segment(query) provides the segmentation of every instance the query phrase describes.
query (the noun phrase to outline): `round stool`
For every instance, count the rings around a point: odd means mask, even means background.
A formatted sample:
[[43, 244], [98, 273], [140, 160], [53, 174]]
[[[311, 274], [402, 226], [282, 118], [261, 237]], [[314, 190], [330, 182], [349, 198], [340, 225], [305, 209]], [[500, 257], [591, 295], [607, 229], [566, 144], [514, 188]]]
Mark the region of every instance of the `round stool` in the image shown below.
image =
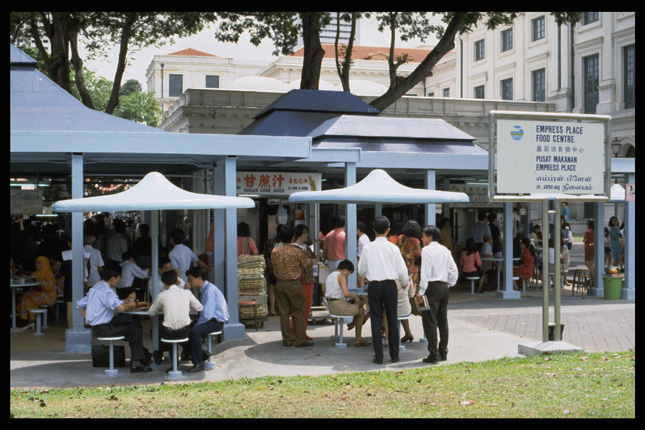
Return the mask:
[[472, 281], [471, 282], [471, 294], [473, 294], [475, 293], [474, 288], [475, 281], [479, 281], [480, 278], [478, 277], [467, 277], [464, 279]]
[[119, 373], [118, 369], [114, 369], [114, 356], [113, 341], [120, 341], [125, 339], [125, 336], [117, 336], [115, 337], [97, 337], [97, 340], [101, 341], [105, 341], [109, 342], [109, 368], [105, 370], [105, 374], [109, 376], [117, 376]]
[[405, 350], [405, 346], [402, 344], [401, 339], [401, 335], [400, 337], [401, 331], [401, 321], [403, 320], [407, 320], [411, 318], [411, 314], [409, 314], [405, 316], [398, 316], [397, 319], [399, 322], [399, 349], [400, 351], [404, 351]]
[[221, 335], [222, 331], [217, 331], [207, 334], [208, 350], [209, 356], [208, 360], [204, 364], [204, 368], [207, 369], [213, 369], [216, 365], [216, 364], [212, 359], [211, 357], [212, 353], [212, 337], [214, 336]]
[[32, 335], [37, 336], [41, 336], [45, 334], [41, 332], [41, 319], [44, 315], [46, 318], [47, 309], [44, 309], [41, 308], [37, 309], [30, 309], [29, 312], [35, 315], [36, 323], [36, 332]]
[[45, 312], [43, 315], [42, 328], [44, 329], [49, 328], [48, 323], [47, 324], [48, 318], [47, 314], [48, 306], [46, 305], [41, 305], [40, 308], [45, 310]]
[[182, 376], [182, 371], [177, 369], [178, 357], [178, 344], [181, 343], [188, 342], [189, 338], [177, 339], [168, 339], [162, 338], [161, 341], [167, 343], [173, 344], [172, 357], [173, 361], [173, 365], [172, 370], [167, 370], [169, 377], [178, 377]]

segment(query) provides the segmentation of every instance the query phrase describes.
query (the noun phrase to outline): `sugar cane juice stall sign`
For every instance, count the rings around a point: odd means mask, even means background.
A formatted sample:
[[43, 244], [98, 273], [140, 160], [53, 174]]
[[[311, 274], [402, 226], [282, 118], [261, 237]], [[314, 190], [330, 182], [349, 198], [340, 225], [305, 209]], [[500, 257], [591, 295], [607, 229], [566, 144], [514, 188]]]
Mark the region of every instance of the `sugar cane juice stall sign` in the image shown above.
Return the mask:
[[579, 195], [586, 194], [602, 194], [604, 190], [604, 163], [605, 147], [604, 143], [605, 133], [604, 124], [595, 123], [538, 121], [498, 119], [497, 124], [497, 191], [501, 193], [563, 193]]
[[277, 172], [245, 172], [237, 171], [236, 175], [237, 195], [256, 195], [260, 197], [287, 196], [293, 193], [303, 191], [316, 191], [320, 190], [321, 180], [321, 173]]

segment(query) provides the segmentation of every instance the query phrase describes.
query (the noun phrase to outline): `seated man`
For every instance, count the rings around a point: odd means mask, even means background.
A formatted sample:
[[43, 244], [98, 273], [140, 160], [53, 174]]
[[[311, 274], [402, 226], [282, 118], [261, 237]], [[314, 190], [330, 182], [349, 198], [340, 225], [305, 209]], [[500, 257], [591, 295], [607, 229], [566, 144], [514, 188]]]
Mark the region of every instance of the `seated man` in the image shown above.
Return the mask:
[[119, 298], [123, 299], [129, 296], [133, 292], [135, 292], [134, 283], [136, 278], [144, 279], [148, 276], [149, 272], [147, 269], [140, 268], [135, 261], [134, 255], [131, 252], [127, 251], [122, 254], [123, 262], [120, 264], [122, 268], [122, 276], [116, 291]]
[[204, 369], [204, 357], [208, 357], [208, 353], [202, 350], [202, 338], [208, 334], [217, 331], [222, 331], [224, 323], [229, 320], [229, 314], [227, 304], [224, 296], [218, 288], [207, 280], [207, 271], [200, 267], [191, 267], [186, 273], [190, 287], [199, 289], [203, 308], [198, 319], [191, 327], [189, 337], [189, 341], [193, 366], [188, 372], [196, 372]]
[[124, 300], [119, 299], [115, 291], [121, 277], [121, 265], [110, 263], [105, 266], [101, 277], [102, 281], [95, 285], [89, 290], [88, 294], [76, 303], [77, 307], [92, 330], [93, 334], [99, 337], [105, 337], [124, 336], [129, 343], [131, 354], [131, 373], [152, 371], [147, 365], [148, 362], [143, 344], [141, 323], [132, 315], [121, 313], [115, 315], [116, 311], [122, 312], [136, 308], [134, 292]]
[[[149, 311], [151, 316], [156, 315], [160, 310], [164, 310], [164, 319], [160, 329], [160, 337], [168, 339], [182, 339], [188, 337], [190, 330], [191, 319], [189, 314], [191, 308], [200, 312], [203, 308], [202, 304], [196, 299], [190, 290], [181, 288], [180, 289], [178, 277], [175, 271], [171, 269], [162, 274], [161, 279], [166, 289], [157, 296]], [[170, 345], [161, 341], [159, 350], [153, 352], [153, 356], [156, 364], [161, 364], [163, 354], [165, 350], [170, 350]]]

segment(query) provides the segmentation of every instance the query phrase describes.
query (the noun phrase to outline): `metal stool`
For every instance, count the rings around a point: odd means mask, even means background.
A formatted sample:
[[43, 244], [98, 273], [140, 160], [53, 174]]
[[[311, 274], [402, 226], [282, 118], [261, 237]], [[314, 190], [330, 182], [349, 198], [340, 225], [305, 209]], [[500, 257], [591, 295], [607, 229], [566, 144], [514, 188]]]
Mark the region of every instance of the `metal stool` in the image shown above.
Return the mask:
[[[335, 332], [331, 339], [332, 341], [337, 340], [335, 344], [335, 348], [343, 349], [347, 348], [347, 344], [343, 342], [343, 324], [349, 321], [353, 320], [353, 316], [347, 316], [335, 315], [330, 312], [329, 315], [335, 325]], [[327, 299], [328, 298], [324, 298], [324, 303], [329, 313], [329, 309]]]
[[109, 342], [109, 368], [104, 371], [107, 376], [117, 376], [119, 373], [118, 369], [114, 369], [114, 354], [113, 341], [120, 341], [125, 339], [125, 336], [117, 336], [115, 337], [97, 337], [97, 340], [101, 341], [105, 341]]
[[37, 336], [41, 336], [45, 334], [41, 332], [41, 317], [45, 317], [46, 319], [47, 309], [40, 308], [38, 309], [30, 309], [29, 312], [35, 315], [36, 323], [36, 332], [32, 335]]
[[411, 318], [411, 314], [409, 314], [405, 316], [398, 316], [397, 319], [399, 322], [399, 349], [400, 351], [404, 351], [405, 350], [405, 346], [402, 344], [401, 339], [401, 335], [400, 337], [401, 331], [401, 322], [402, 320], [406, 320]]
[[216, 364], [212, 359], [211, 357], [212, 353], [212, 337], [215, 336], [220, 335], [223, 333], [220, 331], [217, 331], [207, 334], [208, 350], [209, 356], [208, 360], [204, 364], [204, 368], [207, 369], [213, 369], [216, 365]]
[[178, 357], [178, 344], [181, 343], [188, 342], [189, 338], [177, 339], [168, 339], [162, 338], [161, 341], [167, 343], [173, 344], [172, 354], [173, 364], [172, 371], [168, 370], [168, 375], [173, 378], [182, 376], [182, 371], [177, 369]]
[[581, 291], [581, 295], [584, 295], [584, 292], [588, 289], [590, 281], [590, 274], [589, 270], [577, 269], [574, 272], [572, 291], [572, 296], [575, 295], [575, 290], [580, 289]]
[[475, 293], [474, 288], [475, 281], [477, 281], [481, 278], [477, 277], [467, 277], [464, 279], [472, 281], [471, 282], [471, 294], [473, 294]]

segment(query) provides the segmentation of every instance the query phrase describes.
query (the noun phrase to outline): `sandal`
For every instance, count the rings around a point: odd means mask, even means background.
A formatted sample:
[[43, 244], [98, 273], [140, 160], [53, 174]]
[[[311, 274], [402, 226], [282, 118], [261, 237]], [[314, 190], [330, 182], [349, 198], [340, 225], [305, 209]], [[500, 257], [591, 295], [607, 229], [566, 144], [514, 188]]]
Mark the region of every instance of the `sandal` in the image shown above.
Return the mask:
[[369, 346], [373, 344], [372, 343], [363, 339], [359, 339], [361, 340], [355, 340], [354, 343], [355, 347], [365, 346]]

